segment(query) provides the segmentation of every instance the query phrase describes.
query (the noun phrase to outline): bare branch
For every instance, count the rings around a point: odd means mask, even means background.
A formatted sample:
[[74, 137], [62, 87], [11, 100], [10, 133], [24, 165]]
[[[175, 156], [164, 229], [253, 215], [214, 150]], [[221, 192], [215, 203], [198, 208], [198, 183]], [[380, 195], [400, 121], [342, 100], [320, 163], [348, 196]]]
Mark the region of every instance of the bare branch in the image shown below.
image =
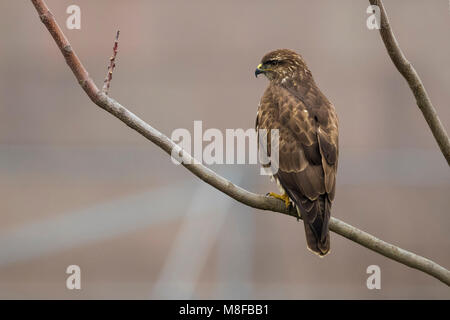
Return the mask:
[[102, 92], [107, 95], [109, 90], [113, 72], [116, 65], [115, 64], [116, 57], [118, 52], [118, 40], [120, 32], [120, 30], [118, 30], [116, 34], [116, 35], [113, 47], [113, 54], [110, 58], [110, 62], [108, 67], [108, 71], [104, 81], [104, 86], [103, 84]]
[[432, 132], [432, 133], [449, 165], [450, 165], [450, 139], [438, 116], [436, 111], [431, 102], [419, 76], [413, 66], [406, 58], [401, 50], [390, 26], [388, 18], [385, 9], [381, 0], [369, 0], [371, 5], [376, 5], [380, 8], [381, 16], [381, 23], [380, 34], [389, 55], [394, 64], [398, 70], [407, 81], [415, 97], [416, 102], [429, 126]]
[[[31, 0], [56, 43], [63, 53], [65, 59], [83, 88], [94, 103], [111, 114], [158, 146], [170, 155], [173, 149], [178, 147], [173, 141], [128, 110], [118, 102], [99, 91], [88, 75], [72, 48], [67, 55], [65, 48], [70, 47], [70, 45], [45, 4], [43, 0]], [[381, 240], [336, 218], [330, 218], [330, 230], [367, 248], [398, 262], [427, 273], [450, 286], [450, 271], [430, 260], [405, 250]], [[205, 182], [234, 199], [246, 205], [254, 208], [282, 213], [297, 218], [297, 212], [294, 208], [287, 209], [283, 201], [250, 192], [238, 186], [201, 164], [195, 162], [191, 155], [184, 153], [184, 159], [193, 164], [182, 164], [192, 173]]]

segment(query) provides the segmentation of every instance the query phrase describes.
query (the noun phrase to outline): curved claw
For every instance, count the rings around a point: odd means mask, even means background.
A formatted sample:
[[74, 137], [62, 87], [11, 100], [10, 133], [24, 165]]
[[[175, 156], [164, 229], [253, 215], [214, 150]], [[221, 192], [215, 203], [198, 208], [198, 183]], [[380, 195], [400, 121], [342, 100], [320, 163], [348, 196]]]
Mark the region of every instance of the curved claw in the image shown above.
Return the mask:
[[287, 194], [285, 193], [282, 195], [277, 194], [272, 192], [270, 192], [266, 194], [266, 196], [270, 196], [281, 200], [285, 202], [286, 209], [287, 207], [288, 209], [291, 204], [291, 202]]

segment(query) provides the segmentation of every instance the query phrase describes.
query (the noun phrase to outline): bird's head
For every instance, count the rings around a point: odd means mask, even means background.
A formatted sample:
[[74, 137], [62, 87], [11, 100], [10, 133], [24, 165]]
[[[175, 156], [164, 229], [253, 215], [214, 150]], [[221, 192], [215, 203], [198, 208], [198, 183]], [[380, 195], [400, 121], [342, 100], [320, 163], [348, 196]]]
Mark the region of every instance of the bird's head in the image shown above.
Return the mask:
[[303, 75], [310, 73], [302, 57], [294, 51], [287, 49], [279, 49], [268, 53], [261, 59], [261, 62], [255, 70], [255, 74], [256, 78], [260, 74], [264, 74], [270, 81], [281, 82], [300, 77], [303, 78]]

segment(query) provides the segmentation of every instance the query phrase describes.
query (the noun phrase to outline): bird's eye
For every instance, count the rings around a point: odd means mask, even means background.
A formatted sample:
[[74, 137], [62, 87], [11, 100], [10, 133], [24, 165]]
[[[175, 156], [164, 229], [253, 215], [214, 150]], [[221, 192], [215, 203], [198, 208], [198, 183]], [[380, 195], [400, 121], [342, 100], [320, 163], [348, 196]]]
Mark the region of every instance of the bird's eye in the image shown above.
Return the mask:
[[270, 60], [265, 63], [270, 66], [274, 66], [278, 65], [279, 61], [275, 60]]

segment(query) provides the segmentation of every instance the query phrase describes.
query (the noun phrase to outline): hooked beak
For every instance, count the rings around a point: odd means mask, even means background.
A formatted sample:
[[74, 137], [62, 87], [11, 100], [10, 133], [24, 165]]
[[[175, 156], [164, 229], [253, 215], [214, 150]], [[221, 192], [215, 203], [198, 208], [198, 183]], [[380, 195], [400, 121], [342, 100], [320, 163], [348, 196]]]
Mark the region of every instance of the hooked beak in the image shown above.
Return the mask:
[[256, 69], [255, 72], [255, 77], [258, 77], [258, 75], [265, 72], [264, 68], [263, 70], [262, 68], [262, 64], [259, 64]]

